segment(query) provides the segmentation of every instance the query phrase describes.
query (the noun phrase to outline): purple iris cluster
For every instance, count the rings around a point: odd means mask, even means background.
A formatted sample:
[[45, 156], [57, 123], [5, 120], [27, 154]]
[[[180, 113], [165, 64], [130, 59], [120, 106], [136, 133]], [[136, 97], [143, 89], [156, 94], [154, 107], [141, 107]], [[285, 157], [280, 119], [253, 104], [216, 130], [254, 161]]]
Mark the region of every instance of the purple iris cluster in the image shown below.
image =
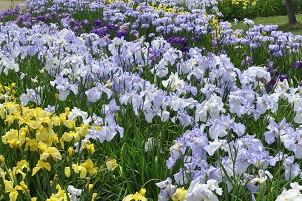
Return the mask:
[[[94, 22], [94, 26], [92, 28], [91, 33], [94, 33], [102, 37], [109, 35], [110, 35], [110, 28], [109, 30], [107, 26], [105, 26], [105, 25], [103, 21], [103, 20], [98, 18], [98, 20], [97, 18]], [[113, 29], [116, 27], [112, 27]]]
[[[251, 21], [245, 20], [251, 26], [248, 31], [233, 30], [228, 22], [220, 22], [214, 25], [217, 1], [213, 0], [193, 1], [186, 1], [185, 5], [186, 11], [174, 0], [161, 1], [178, 12], [170, 12], [160, 8], [136, 1], [129, 2], [115, 1], [109, 5], [104, 1], [70, 1], [55, 0], [47, 7], [47, 1], [27, 1], [27, 13], [23, 13], [17, 9], [3, 12], [1, 20], [9, 16], [18, 15], [17, 20], [0, 24], [0, 73], [6, 75], [12, 72], [20, 76], [20, 80], [31, 81], [21, 95], [21, 104], [26, 105], [32, 102], [54, 112], [57, 108], [51, 105], [43, 105], [44, 89], [50, 89], [58, 94], [58, 103], [71, 102], [78, 97], [87, 102], [89, 108], [98, 108], [85, 116], [85, 122], [91, 126], [84, 140], [96, 140], [102, 143], [113, 140], [118, 134], [121, 139], [124, 135], [124, 129], [120, 118], [128, 118], [128, 112], [134, 117], [148, 124], [172, 125], [184, 131], [168, 144], [166, 151], [168, 156], [165, 166], [173, 172], [173, 178], [159, 178], [166, 181], [156, 183], [160, 190], [158, 200], [169, 200], [177, 191], [178, 187], [184, 186], [188, 188], [185, 200], [202, 200], [210, 196], [214, 199], [222, 195], [219, 187], [226, 186], [224, 190], [231, 192], [238, 185], [247, 190], [255, 197], [268, 182], [274, 182], [274, 167], [278, 167], [284, 181], [297, 180], [302, 176], [300, 167], [302, 134], [301, 126], [302, 120], [302, 87], [294, 84], [279, 59], [295, 57], [300, 54], [302, 37], [278, 31], [275, 25], [252, 25]], [[22, 66], [30, 57], [39, 60], [38, 72], [49, 76], [50, 80], [41, 83]], [[91, 21], [87, 18], [75, 20], [72, 15], [85, 9], [102, 15]], [[232, 51], [239, 57], [238, 66], [233, 62]], [[302, 63], [297, 59], [291, 71], [301, 67]], [[266, 57], [265, 64], [261, 63], [260, 57]], [[152, 138], [146, 134], [146, 142]], [[284, 115], [284, 106], [288, 115]], [[56, 18], [61, 21], [53, 23]]]
[[184, 51], [188, 51], [189, 49], [188, 44], [188, 40], [184, 37], [178, 37], [172, 36], [168, 38], [167, 37], [167, 42], [171, 44], [171, 45], [175, 45], [180, 47], [180, 50], [184, 52]]

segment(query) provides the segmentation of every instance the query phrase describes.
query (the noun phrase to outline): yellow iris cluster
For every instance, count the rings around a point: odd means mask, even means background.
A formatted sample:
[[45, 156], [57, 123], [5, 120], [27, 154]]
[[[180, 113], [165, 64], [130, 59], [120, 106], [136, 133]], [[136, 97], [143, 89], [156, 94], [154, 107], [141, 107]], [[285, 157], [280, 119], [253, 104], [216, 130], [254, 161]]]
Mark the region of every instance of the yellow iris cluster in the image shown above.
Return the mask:
[[118, 0], [120, 1], [114, 0], [105, 0], [105, 2], [104, 3], [109, 6], [111, 4], [114, 2], [123, 2], [130, 3], [133, 1], [131, 0]]
[[[147, 201], [147, 198], [145, 197], [146, 191], [147, 190], [143, 188], [138, 192], [137, 192], [134, 194], [130, 194], [125, 197], [122, 201], [133, 201], [131, 200], [138, 201]], [[181, 188], [176, 189], [176, 192], [171, 196], [172, 201], [184, 201], [186, 196], [187, 192], [183, 186], [182, 188]]]
[[[23, 180], [18, 184], [14, 186], [17, 182], [15, 178], [16, 178], [16, 175], [21, 174], [23, 179], [25, 178], [26, 174], [24, 171], [25, 168], [27, 173], [29, 170], [29, 165], [27, 161], [23, 160], [22, 160], [18, 162], [17, 161], [17, 166], [12, 169], [5, 170], [5, 168], [0, 167], [0, 175], [3, 181], [4, 185], [4, 193], [8, 193], [10, 201], [14, 201], [17, 199], [18, 195], [18, 191], [22, 191], [22, 193], [27, 193], [28, 189], [28, 188], [24, 181]], [[1, 154], [1, 161], [3, 165], [5, 161], [5, 160], [3, 156]], [[4, 197], [1, 193], [1, 198], [5, 198]], [[3, 190], [3, 186], [0, 186], [2, 188]]]
[[161, 10], [165, 12], [166, 13], [172, 13], [183, 14], [183, 13], [187, 14], [189, 12], [183, 12], [182, 10], [176, 9], [172, 7], [168, 7], [167, 5], [161, 5], [161, 4], [157, 6], [155, 4], [151, 4], [152, 8], [153, 7], [155, 12]]
[[255, 6], [257, 4], [257, 0], [232, 0], [232, 4], [237, 5], [242, 5], [242, 8], [245, 9], [246, 9], [249, 4], [252, 4], [250, 5]]
[[217, 35], [219, 35], [220, 32], [219, 21], [218, 17], [211, 17], [213, 18], [209, 19], [209, 26], [212, 27], [213, 27], [214, 31], [213, 33], [212, 31], [212, 36], [213, 40]]
[[[98, 166], [89, 158], [85, 160], [83, 156], [78, 160], [75, 155], [75, 152], [86, 152], [89, 157], [95, 152], [94, 144], [87, 140], [84, 140], [85, 135], [89, 133], [90, 126], [86, 124], [78, 125], [77, 118], [69, 119], [70, 108], [65, 108], [65, 113], [55, 114], [50, 113], [40, 108], [31, 108], [23, 106], [17, 103], [17, 98], [14, 97], [14, 83], [8, 87], [0, 86], [0, 95], [7, 97], [3, 103], [0, 103], [0, 122], [3, 126], [2, 135], [1, 139], [3, 144], [8, 146], [12, 149], [19, 153], [24, 153], [23, 160], [17, 161], [18, 159], [10, 159], [8, 164], [13, 164], [12, 160], [16, 160], [16, 167], [9, 167], [4, 156], [0, 154], [0, 198], [8, 198], [12, 201], [15, 201], [20, 193], [32, 200], [37, 200], [37, 197], [30, 197], [30, 193], [26, 183], [28, 175], [34, 176], [41, 170], [50, 172], [56, 164], [60, 163], [64, 160], [67, 161], [65, 169], [65, 176], [64, 180], [73, 177], [79, 177], [87, 180], [85, 187], [90, 192], [94, 186], [90, 182], [90, 177], [100, 172], [112, 171], [115, 167], [119, 167], [115, 159], [106, 158], [105, 166]], [[62, 189], [60, 185], [56, 182], [56, 192], [52, 194], [48, 200], [68, 200], [66, 191]], [[78, 142], [81, 146], [76, 151], [72, 146]], [[73, 156], [79, 162], [80, 160], [85, 162], [79, 163], [72, 163]], [[96, 199], [97, 194], [93, 193], [91, 200]], [[29, 162], [36, 164], [31, 170]], [[64, 159], [62, 155], [68, 156]], [[98, 129], [102, 129], [100, 126]]]
[[4, 85], [0, 84], [0, 103], [6, 101], [16, 101], [16, 100], [15, 96], [16, 92], [14, 88], [16, 84], [14, 83], [13, 83], [9, 86], [2, 86]]
[[[41, 108], [31, 108], [20, 105], [14, 102], [6, 102], [0, 105], [0, 118], [3, 119], [8, 128], [10, 128], [2, 138], [3, 143], [8, 145], [12, 148], [17, 148], [26, 151], [28, 150], [42, 153], [43, 157], [48, 151], [54, 158], [61, 159], [58, 155], [53, 146], [59, 145], [64, 149], [64, 142], [69, 142], [73, 140], [77, 142], [88, 133], [88, 125], [84, 125], [76, 126], [76, 119], [68, 120], [69, 108], [66, 108], [64, 113], [58, 115], [49, 113]], [[66, 130], [60, 138], [54, 131], [54, 127], [65, 127]], [[90, 148], [92, 153], [94, 148]], [[18, 129], [14, 129], [15, 126]]]
[[116, 0], [106, 0], [105, 3], [107, 5], [109, 5], [115, 1]]

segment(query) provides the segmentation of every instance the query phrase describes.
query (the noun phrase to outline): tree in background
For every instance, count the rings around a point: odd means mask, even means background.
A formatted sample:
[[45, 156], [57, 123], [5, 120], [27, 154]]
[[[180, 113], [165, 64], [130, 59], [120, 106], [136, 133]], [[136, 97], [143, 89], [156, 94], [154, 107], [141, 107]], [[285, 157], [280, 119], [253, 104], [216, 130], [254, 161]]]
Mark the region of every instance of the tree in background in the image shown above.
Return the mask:
[[292, 0], [285, 0], [287, 12], [289, 23], [289, 24], [293, 24], [297, 23], [296, 17], [295, 14]]

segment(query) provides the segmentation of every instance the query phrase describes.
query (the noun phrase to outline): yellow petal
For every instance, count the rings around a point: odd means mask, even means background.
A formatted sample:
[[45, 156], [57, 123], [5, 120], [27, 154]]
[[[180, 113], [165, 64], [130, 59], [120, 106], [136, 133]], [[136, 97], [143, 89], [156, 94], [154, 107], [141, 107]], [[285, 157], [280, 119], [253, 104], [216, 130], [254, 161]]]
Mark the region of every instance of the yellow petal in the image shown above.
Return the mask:
[[40, 167], [34, 167], [32, 171], [32, 176], [33, 176], [42, 168]]
[[51, 170], [51, 165], [47, 162], [43, 162], [43, 167], [49, 171]]
[[10, 193], [9, 195], [10, 201], [16, 201], [17, 200], [18, 194], [17, 190], [13, 189]]
[[134, 195], [132, 194], [128, 195], [121, 201], [131, 201], [133, 199]]
[[21, 188], [23, 192], [26, 192], [28, 188], [24, 181], [21, 181], [20, 184]]
[[145, 187], [144, 189], [143, 187], [140, 191], [140, 193], [143, 197], [145, 195], [146, 191]]
[[39, 141], [45, 141], [48, 136], [47, 134], [47, 130], [42, 126], [40, 126], [40, 127], [36, 132], [36, 140]]
[[64, 171], [65, 175], [65, 176], [69, 178], [71, 173], [71, 171], [70, 167], [65, 167]]
[[115, 159], [111, 160], [106, 162], [106, 166], [109, 171], [114, 170], [118, 165]]
[[91, 201], [94, 201], [96, 199], [97, 195], [97, 193], [94, 193], [93, 192]]
[[38, 129], [40, 127], [41, 123], [41, 122], [33, 120], [28, 120], [27, 119], [26, 124], [33, 129]]
[[12, 191], [13, 189], [13, 181], [4, 180], [5, 187], [5, 191], [8, 192]]
[[80, 170], [80, 178], [84, 178], [85, 177], [87, 172], [85, 167], [81, 166], [79, 167], [81, 167]]
[[74, 151], [73, 147], [69, 147], [68, 149], [69, 157], [71, 157], [73, 155]]

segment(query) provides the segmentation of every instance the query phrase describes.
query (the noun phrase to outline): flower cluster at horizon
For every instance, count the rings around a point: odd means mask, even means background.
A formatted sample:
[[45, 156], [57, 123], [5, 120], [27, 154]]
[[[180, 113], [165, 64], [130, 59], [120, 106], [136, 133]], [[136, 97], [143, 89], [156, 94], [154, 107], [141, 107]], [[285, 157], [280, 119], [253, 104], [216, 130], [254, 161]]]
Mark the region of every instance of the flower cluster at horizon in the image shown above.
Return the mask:
[[[97, 7], [92, 12], [91, 17], [98, 13], [99, 9], [103, 9], [103, 17], [96, 17], [92, 20], [84, 19], [80, 21], [71, 17], [75, 14], [69, 14], [65, 11], [69, 9], [73, 10], [75, 5], [54, 1], [53, 8], [50, 9], [52, 13], [51, 18], [57, 18], [61, 28], [69, 28], [79, 34], [87, 32], [95, 33], [101, 36], [109, 36], [112, 40], [115, 36], [129, 38], [132, 40], [140, 36], [144, 36], [149, 41], [155, 36], [170, 36], [174, 37], [184, 31], [188, 33], [186, 37], [181, 37], [190, 42], [181, 51], [186, 51], [190, 48], [192, 39], [197, 44], [201, 41], [206, 41], [210, 47], [205, 47], [205, 51], [213, 51], [216, 55], [230, 48], [236, 52], [241, 51], [246, 58], [234, 63], [237, 65], [241, 64], [244, 68], [247, 65], [261, 65], [269, 60], [276, 63], [280, 60], [278, 57], [285, 55], [285, 57], [297, 57], [299, 50], [301, 36], [294, 36], [290, 33], [284, 33], [276, 30], [278, 26], [274, 25], [265, 26], [261, 25], [252, 27], [254, 23], [246, 18], [245, 23], [251, 27], [246, 33], [242, 30], [232, 30], [229, 22], [220, 22], [219, 25], [215, 14], [208, 15], [203, 9], [194, 9], [181, 14], [166, 12], [162, 9], [156, 10], [157, 7], [153, 7], [142, 3], [139, 4], [134, 1], [128, 3], [119, 1], [110, 3], [108, 6], [105, 2], [91, 3], [89, 5], [94, 5]], [[39, 3], [35, 2], [28, 2], [28, 11], [32, 13], [32, 9], [44, 15], [49, 15], [44, 9], [43, 13], [40, 9], [33, 7], [38, 5], [43, 7], [47, 6], [46, 0]], [[27, 23], [33, 21], [32, 26], [40, 21], [49, 22], [53, 22], [52, 20], [48, 21], [38, 17], [33, 16], [37, 14], [32, 14], [31, 19], [27, 19], [31, 14], [26, 14], [18, 19], [23, 19]], [[290, 69], [283, 67], [279, 67], [279, 71], [287, 74]], [[253, 52], [258, 52], [261, 51], [261, 57], [255, 57]], [[216, 4], [212, 2], [208, 3], [204, 2], [208, 6], [212, 6]], [[88, 6], [87, 2], [83, 1], [83, 7]], [[207, 38], [210, 31], [213, 36]], [[293, 63], [285, 64], [283, 65], [293, 65]], [[155, 33], [148, 31], [153, 29]], [[53, 11], [55, 7], [57, 11]], [[23, 23], [17, 21], [18, 24]]]

